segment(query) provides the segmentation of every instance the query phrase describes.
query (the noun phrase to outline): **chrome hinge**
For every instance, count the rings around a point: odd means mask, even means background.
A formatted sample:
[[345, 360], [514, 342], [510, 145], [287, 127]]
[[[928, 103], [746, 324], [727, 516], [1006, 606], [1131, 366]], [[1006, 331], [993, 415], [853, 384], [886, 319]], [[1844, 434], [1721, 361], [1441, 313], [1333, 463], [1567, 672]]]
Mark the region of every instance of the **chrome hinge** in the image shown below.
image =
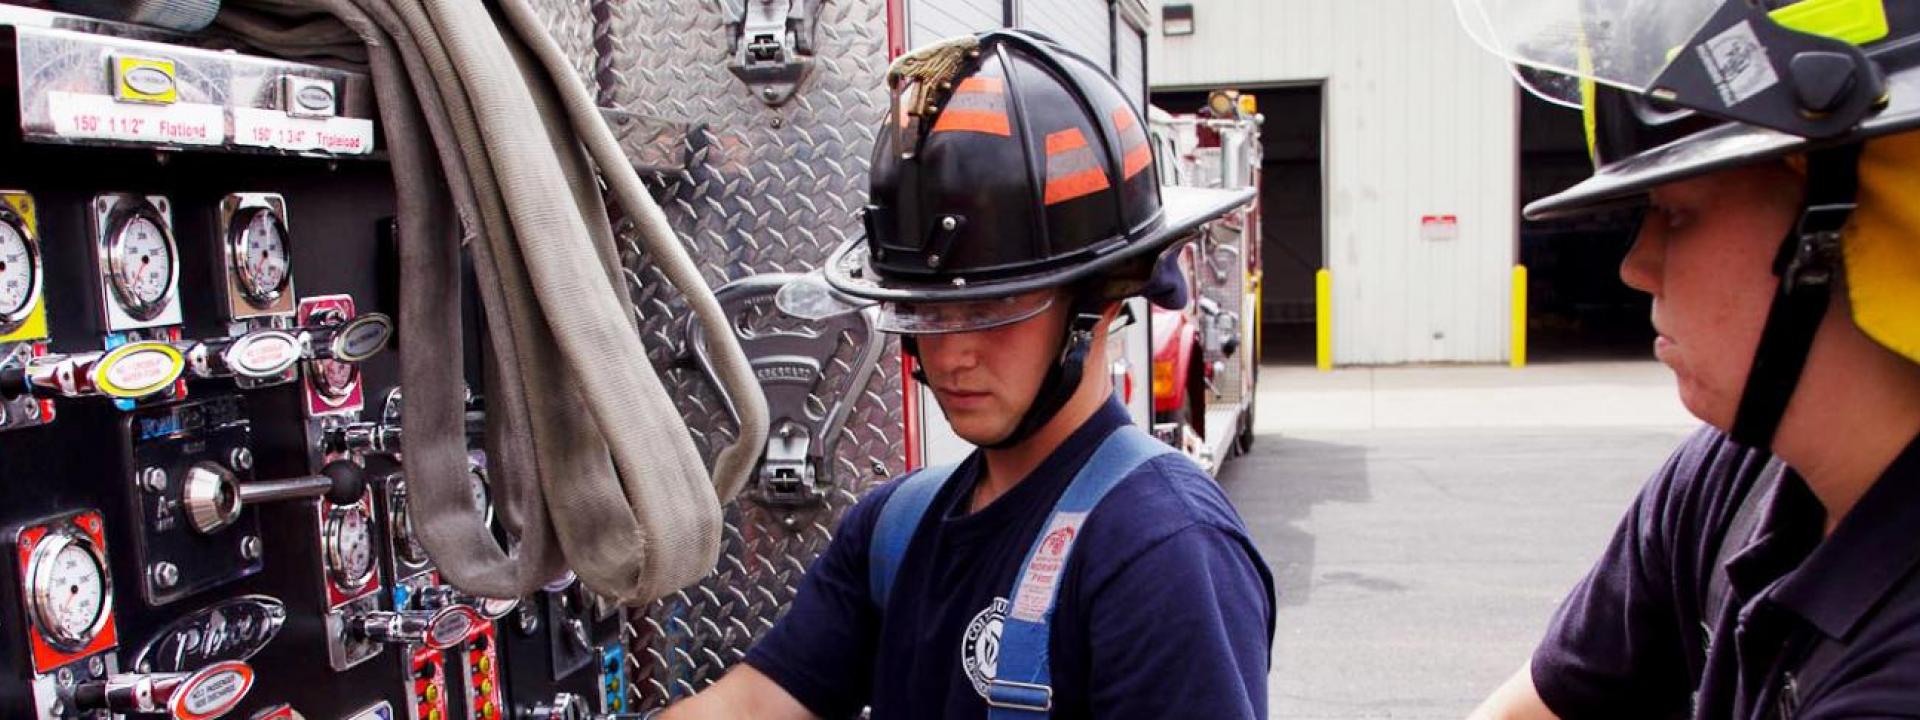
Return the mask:
[[791, 99], [813, 68], [816, 0], [727, 0], [724, 4], [735, 36], [728, 69], [745, 83], [758, 99], [770, 106], [779, 106]]

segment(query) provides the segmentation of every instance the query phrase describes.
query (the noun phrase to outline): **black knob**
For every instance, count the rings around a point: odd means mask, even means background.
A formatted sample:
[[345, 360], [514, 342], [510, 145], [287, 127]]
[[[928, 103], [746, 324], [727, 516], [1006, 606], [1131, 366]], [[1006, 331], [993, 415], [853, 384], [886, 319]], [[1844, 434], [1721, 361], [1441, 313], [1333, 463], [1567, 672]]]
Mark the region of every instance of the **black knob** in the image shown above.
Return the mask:
[[0, 397], [9, 400], [15, 399], [31, 392], [31, 386], [24, 365], [15, 364], [0, 368]]
[[326, 494], [329, 501], [336, 505], [348, 505], [358, 502], [364, 494], [367, 482], [364, 470], [359, 465], [347, 460], [335, 460], [322, 468], [322, 474], [332, 480], [333, 484]]

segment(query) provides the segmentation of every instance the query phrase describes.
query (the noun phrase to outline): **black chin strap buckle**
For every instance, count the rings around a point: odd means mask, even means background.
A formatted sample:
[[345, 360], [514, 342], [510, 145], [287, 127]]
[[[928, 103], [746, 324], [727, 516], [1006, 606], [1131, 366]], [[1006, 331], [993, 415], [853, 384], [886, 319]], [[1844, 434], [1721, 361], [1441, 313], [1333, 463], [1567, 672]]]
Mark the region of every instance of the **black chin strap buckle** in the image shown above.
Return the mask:
[[1078, 313], [1068, 324], [1066, 340], [1062, 348], [1060, 362], [1064, 364], [1071, 362], [1083, 362], [1086, 356], [1090, 352], [1095, 340], [1094, 333], [1103, 316], [1096, 313]]
[[1774, 271], [1781, 279], [1783, 289], [1790, 293], [1805, 288], [1830, 285], [1841, 256], [1842, 229], [1856, 207], [1856, 203], [1848, 202], [1808, 206], [1802, 213], [1795, 235], [1795, 241], [1783, 244], [1780, 255], [1775, 262]]

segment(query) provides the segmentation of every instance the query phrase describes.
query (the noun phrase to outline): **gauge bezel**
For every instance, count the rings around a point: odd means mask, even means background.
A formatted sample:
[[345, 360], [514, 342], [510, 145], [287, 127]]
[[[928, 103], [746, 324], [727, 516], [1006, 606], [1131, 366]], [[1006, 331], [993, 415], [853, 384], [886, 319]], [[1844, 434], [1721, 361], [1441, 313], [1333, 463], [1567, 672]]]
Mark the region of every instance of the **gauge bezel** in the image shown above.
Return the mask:
[[430, 561], [430, 557], [423, 546], [419, 542], [412, 528], [407, 485], [404, 479], [394, 479], [389, 494], [389, 524], [393, 540], [393, 550], [398, 560], [409, 565], [421, 565]]
[[[308, 383], [320, 400], [332, 407], [339, 407], [351, 399], [360, 379], [358, 364], [329, 359], [317, 359], [309, 362]], [[344, 326], [348, 321], [345, 312], [338, 308], [327, 308], [315, 312], [308, 316], [309, 325]], [[325, 369], [331, 363], [347, 366], [351, 372], [348, 380], [335, 387], [328, 382]]]
[[[367, 587], [377, 574], [378, 565], [372, 554], [372, 543], [374, 539], [372, 528], [372, 518], [361, 504], [354, 504], [329, 508], [323, 530], [324, 553], [329, 578], [342, 588], [356, 591]], [[360, 514], [367, 535], [368, 551], [367, 566], [365, 572], [357, 576], [348, 575], [345, 553], [341, 538], [345, 517], [349, 514]]]
[[485, 463], [478, 458], [469, 455], [468, 460], [467, 474], [470, 482], [477, 483], [486, 500], [484, 507], [478, 508], [481, 512], [483, 526], [491, 528], [494, 518], [493, 490], [491, 486], [490, 477]]
[[[227, 228], [226, 247], [229, 271], [233, 274], [235, 285], [243, 301], [258, 310], [270, 310], [285, 294], [291, 283], [293, 261], [289, 229], [282, 216], [271, 207], [259, 205], [235, 208]], [[275, 287], [263, 290], [255, 286], [245, 267], [247, 257], [245, 240], [255, 217], [266, 212], [281, 239], [282, 250], [286, 257], [286, 268]]]
[[[308, 380], [311, 387], [322, 400], [335, 407], [343, 404], [352, 397], [353, 392], [359, 381], [359, 368], [355, 364], [334, 360], [312, 360], [311, 370], [308, 374]], [[336, 387], [327, 380], [325, 368], [329, 367], [328, 362], [349, 367], [351, 378]]]
[[0, 310], [0, 334], [12, 333], [24, 325], [32, 315], [35, 308], [39, 306], [43, 289], [43, 266], [38, 239], [26, 222], [24, 217], [10, 207], [0, 206], [0, 221], [22, 237], [31, 265], [32, 285], [23, 303], [14, 311]]
[[[134, 198], [123, 202], [111, 212], [106, 224], [105, 247], [108, 276], [105, 282], [124, 313], [135, 320], [148, 322], [159, 316], [172, 302], [177, 292], [180, 268], [180, 257], [177, 243], [167, 218], [146, 198]], [[141, 301], [126, 287], [124, 281], [122, 252], [125, 242], [125, 232], [134, 220], [142, 218], [147, 219], [159, 229], [169, 255], [169, 276], [165, 292], [152, 302]]]
[[[27, 572], [29, 586], [27, 590], [30, 620], [48, 644], [64, 652], [77, 652], [83, 650], [103, 632], [112, 617], [113, 609], [112, 575], [103, 552], [91, 538], [69, 527], [52, 529], [38, 542], [30, 553]], [[100, 574], [102, 599], [92, 624], [80, 636], [71, 636], [60, 629], [60, 624], [52, 614], [52, 577], [57, 556], [68, 547], [79, 547], [88, 553]]]

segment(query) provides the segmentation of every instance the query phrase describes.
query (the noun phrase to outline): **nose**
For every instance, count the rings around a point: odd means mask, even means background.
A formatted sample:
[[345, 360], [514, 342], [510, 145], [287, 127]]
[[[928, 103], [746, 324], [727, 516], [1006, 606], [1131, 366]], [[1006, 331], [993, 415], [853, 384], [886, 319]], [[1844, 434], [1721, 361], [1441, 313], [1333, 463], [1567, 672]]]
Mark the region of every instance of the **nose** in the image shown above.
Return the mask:
[[979, 343], [973, 341], [978, 333], [951, 333], [923, 336], [917, 339], [920, 352], [920, 361], [928, 373], [938, 377], [948, 377], [975, 367], [979, 361]]
[[1663, 273], [1665, 239], [1662, 225], [1657, 211], [1650, 211], [1646, 215], [1631, 247], [1623, 260], [1619, 271], [1622, 281], [1631, 288], [1653, 295], [1659, 295], [1661, 278]]

